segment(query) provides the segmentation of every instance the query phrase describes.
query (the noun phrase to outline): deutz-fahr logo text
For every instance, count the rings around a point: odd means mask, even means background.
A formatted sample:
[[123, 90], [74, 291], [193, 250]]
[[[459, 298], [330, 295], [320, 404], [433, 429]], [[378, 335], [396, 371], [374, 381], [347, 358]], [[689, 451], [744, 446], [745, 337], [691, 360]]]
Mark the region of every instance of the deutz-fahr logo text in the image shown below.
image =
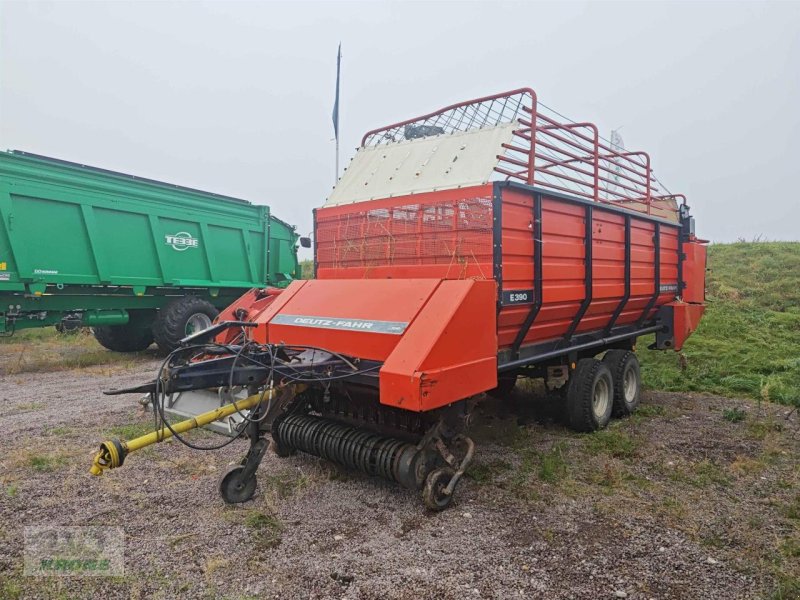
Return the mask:
[[191, 234], [187, 232], [177, 232], [179, 233], [165, 235], [166, 244], [170, 246], [177, 251], [184, 251], [190, 248], [195, 248], [199, 247], [199, 239], [193, 238]]

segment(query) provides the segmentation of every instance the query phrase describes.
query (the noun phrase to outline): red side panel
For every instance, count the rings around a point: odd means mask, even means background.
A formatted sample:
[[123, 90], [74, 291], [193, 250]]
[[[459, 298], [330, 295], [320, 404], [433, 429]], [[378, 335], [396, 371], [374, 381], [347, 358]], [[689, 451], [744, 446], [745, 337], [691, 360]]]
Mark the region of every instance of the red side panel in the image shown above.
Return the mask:
[[698, 326], [705, 309], [705, 305], [701, 304], [690, 304], [677, 301], [669, 304], [673, 311], [673, 348], [677, 351], [681, 349], [684, 343], [691, 333], [696, 330]]
[[431, 410], [493, 388], [497, 385], [497, 345], [495, 315], [497, 290], [494, 281], [453, 280], [442, 282], [399, 342], [380, 372], [380, 399], [382, 403], [414, 411]]
[[691, 241], [683, 244], [683, 251], [685, 255], [685, 259], [683, 267], [683, 277], [685, 285], [683, 292], [683, 298], [686, 302], [695, 303], [705, 303], [706, 246], [704, 244], [696, 241]]
[[[542, 216], [538, 234], [542, 242], [542, 306], [532, 327], [522, 345], [558, 338], [566, 333], [586, 296], [585, 278], [586, 234], [586, 205], [541, 194]], [[660, 266], [658, 299], [647, 316], [652, 316], [660, 306], [674, 299], [678, 288], [678, 224], [661, 223], [658, 235], [660, 247], [659, 257], [655, 251], [656, 224], [645, 217], [631, 213], [631, 268], [630, 295], [614, 325], [628, 325], [638, 321], [655, 293], [655, 262], [658, 257]], [[625, 215], [602, 203], [593, 205], [591, 230], [592, 246], [592, 300], [574, 333], [581, 333], [601, 330], [609, 323], [625, 293]], [[502, 271], [504, 291], [534, 289], [534, 253], [533, 194], [525, 190], [504, 189], [502, 199]], [[510, 347], [530, 309], [530, 303], [503, 306], [499, 319], [498, 338], [500, 348]]]
[[[304, 286], [268, 318], [268, 342], [278, 344], [314, 346], [350, 356], [379, 361], [386, 360], [410, 324], [441, 282], [437, 279], [397, 279], [363, 280], [340, 279], [336, 280], [314, 280], [303, 282]], [[286, 291], [292, 291], [293, 284]]]
[[431, 410], [495, 387], [497, 382], [496, 285], [493, 280], [392, 279], [374, 280], [342, 280], [295, 281], [256, 318], [259, 325], [254, 335], [257, 340], [278, 344], [314, 346], [353, 357], [384, 362], [380, 375], [380, 402], [414, 411]]

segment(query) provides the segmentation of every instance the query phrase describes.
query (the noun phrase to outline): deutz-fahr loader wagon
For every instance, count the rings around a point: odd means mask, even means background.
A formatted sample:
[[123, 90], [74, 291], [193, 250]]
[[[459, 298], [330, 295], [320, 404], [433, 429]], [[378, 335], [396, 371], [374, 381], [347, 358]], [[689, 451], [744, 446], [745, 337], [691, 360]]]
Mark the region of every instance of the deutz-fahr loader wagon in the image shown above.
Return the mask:
[[[284, 291], [252, 290], [223, 312], [216, 326], [192, 339], [165, 362], [155, 380], [122, 392], [149, 393], [159, 416], [169, 395], [211, 389], [231, 403], [175, 426], [161, 418], [157, 432], [129, 441], [104, 441], [91, 470], [96, 474], [121, 465], [131, 451], [235, 413], [243, 420], [237, 431], [251, 440], [249, 453], [223, 475], [218, 486], [225, 502], [244, 502], [256, 492], [256, 470], [270, 441], [279, 457], [300, 450], [420, 490], [426, 506], [437, 511], [447, 506], [475, 450], [467, 429], [472, 409], [485, 392], [504, 397], [519, 377], [540, 378], [564, 404], [566, 421], [576, 431], [589, 432], [605, 427], [613, 416], [629, 415], [639, 404], [641, 376], [634, 348], [639, 337], [654, 333], [653, 349], [679, 349], [698, 323], [704, 309], [705, 245], [697, 238], [685, 199], [657, 188], [647, 153], [624, 150], [604, 141], [592, 123], [567, 121], [542, 108], [533, 90], [525, 88], [449, 106], [435, 112], [368, 132], [350, 165], [323, 207], [315, 210], [315, 280], [293, 282]], [[216, 335], [215, 344], [202, 344], [202, 338]]]

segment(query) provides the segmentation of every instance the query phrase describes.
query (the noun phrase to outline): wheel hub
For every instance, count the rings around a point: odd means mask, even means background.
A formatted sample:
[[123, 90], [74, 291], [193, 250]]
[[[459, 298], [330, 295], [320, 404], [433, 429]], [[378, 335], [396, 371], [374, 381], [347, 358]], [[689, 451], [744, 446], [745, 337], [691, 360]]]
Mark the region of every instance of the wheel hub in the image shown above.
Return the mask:
[[210, 317], [204, 313], [196, 313], [189, 318], [185, 327], [185, 334], [190, 335], [206, 329], [212, 325], [212, 322]]
[[592, 407], [595, 415], [599, 418], [605, 415], [610, 405], [611, 399], [610, 389], [605, 379], [600, 379], [596, 382], [592, 399]]
[[626, 403], [631, 403], [635, 398], [638, 385], [637, 376], [633, 369], [628, 369], [624, 375], [623, 384], [624, 395]]

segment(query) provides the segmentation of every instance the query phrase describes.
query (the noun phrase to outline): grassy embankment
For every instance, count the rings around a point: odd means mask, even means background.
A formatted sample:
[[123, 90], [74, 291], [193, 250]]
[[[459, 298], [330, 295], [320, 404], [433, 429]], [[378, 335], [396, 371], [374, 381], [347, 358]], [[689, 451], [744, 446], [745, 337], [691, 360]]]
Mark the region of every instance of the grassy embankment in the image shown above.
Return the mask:
[[709, 269], [707, 283], [708, 307], [699, 328], [687, 342], [680, 354], [669, 352], [640, 352], [645, 383], [649, 388], [672, 391], [702, 391], [728, 396], [748, 397], [798, 406], [800, 402], [800, 243], [784, 242], [731, 243], [709, 245]]

